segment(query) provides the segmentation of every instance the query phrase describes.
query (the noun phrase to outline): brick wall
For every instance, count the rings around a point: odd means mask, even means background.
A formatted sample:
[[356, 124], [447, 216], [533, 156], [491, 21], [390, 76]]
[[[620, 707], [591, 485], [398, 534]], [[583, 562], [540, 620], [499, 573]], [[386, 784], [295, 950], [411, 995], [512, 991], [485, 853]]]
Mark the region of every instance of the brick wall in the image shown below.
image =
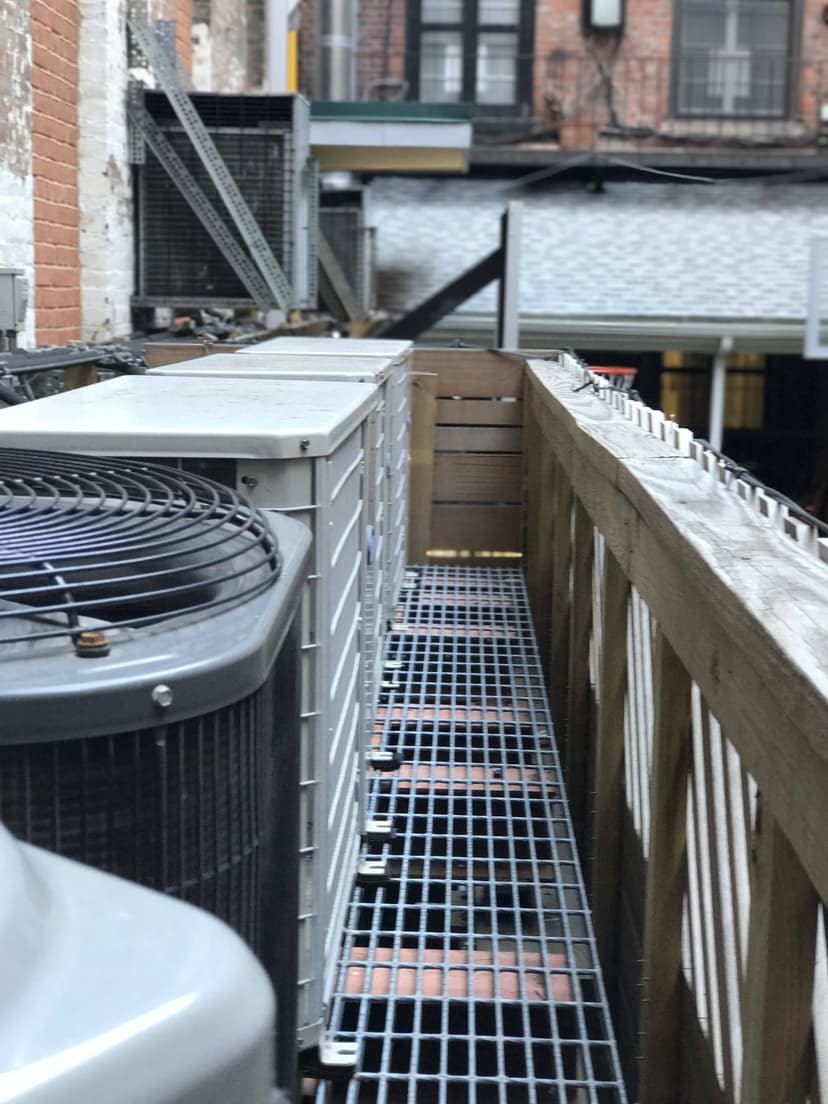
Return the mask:
[[176, 20], [176, 47], [179, 60], [188, 73], [191, 69], [192, 53], [192, 0], [174, 0], [173, 12], [170, 17]]
[[622, 122], [629, 126], [645, 125], [666, 115], [669, 102], [674, 0], [627, 0], [624, 33], [619, 42], [610, 34], [584, 35], [581, 0], [554, 0], [536, 5], [536, 18], [533, 83], [533, 111], [539, 118], [554, 121], [577, 118], [581, 114], [589, 117], [608, 109], [601, 70], [614, 73], [615, 107]]
[[[614, 71], [614, 107], [621, 122], [634, 128], [666, 119], [670, 112], [675, 0], [626, 0], [626, 25], [617, 50], [611, 36], [583, 36], [582, 0], [538, 0], [535, 10], [535, 39], [533, 51], [533, 114], [551, 123], [583, 114], [609, 113], [596, 56], [605, 70]], [[358, 79], [359, 94], [365, 96], [374, 81], [405, 76], [405, 52], [406, 0], [361, 0], [360, 17]], [[828, 100], [828, 28], [823, 21], [824, 0], [801, 0], [801, 41], [793, 49], [802, 56], [799, 111], [807, 122], [816, 123], [820, 102]], [[302, 0], [302, 88], [308, 92], [312, 88], [313, 36], [313, 0]]]
[[406, 22], [406, 0], [361, 0], [359, 32], [357, 43], [357, 74], [358, 94], [365, 98], [381, 98], [384, 90], [388, 94], [399, 87], [405, 76]]
[[81, 315], [78, 174], [78, 67], [79, 21], [78, 0], [31, 0], [32, 71], [32, 153], [34, 184], [34, 235], [36, 275], [34, 301], [36, 316], [36, 337], [38, 344], [62, 344], [80, 337]]
[[[0, 267], [23, 267], [32, 287], [34, 278], [33, 217], [31, 127], [31, 53], [29, 0], [0, 0]], [[27, 331], [21, 338], [21, 344], [32, 344], [34, 336], [33, 311], [29, 310], [27, 321]]]

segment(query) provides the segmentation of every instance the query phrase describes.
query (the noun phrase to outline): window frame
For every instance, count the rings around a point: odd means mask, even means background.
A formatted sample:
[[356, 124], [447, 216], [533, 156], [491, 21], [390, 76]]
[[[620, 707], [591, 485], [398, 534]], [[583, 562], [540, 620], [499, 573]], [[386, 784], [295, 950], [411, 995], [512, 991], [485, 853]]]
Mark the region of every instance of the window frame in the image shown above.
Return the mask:
[[745, 111], [730, 113], [722, 111], [692, 111], [680, 108], [681, 98], [680, 65], [686, 56], [682, 49], [681, 42], [682, 17], [686, 11], [687, 0], [673, 0], [673, 29], [671, 39], [671, 57], [670, 106], [672, 118], [685, 120], [700, 119], [740, 122], [761, 121], [785, 122], [797, 114], [801, 64], [802, 0], [790, 0], [789, 35], [787, 55], [787, 72], [783, 106], [780, 112], [758, 111]]
[[[423, 33], [438, 31], [460, 32], [462, 48], [462, 88], [458, 102], [473, 103], [476, 118], [512, 118], [531, 114], [533, 106], [533, 64], [535, 7], [534, 0], [518, 0], [518, 18], [515, 24], [488, 23], [482, 26], [478, 22], [478, 0], [462, 0], [462, 21], [458, 23], [422, 23], [422, 0], [408, 0], [406, 18], [406, 79], [408, 83], [410, 99], [420, 101], [421, 53], [421, 41]], [[483, 104], [476, 101], [478, 46], [478, 38], [481, 33], [515, 33], [517, 38], [516, 100], [509, 104]], [[529, 60], [527, 64], [521, 63], [524, 58]]]

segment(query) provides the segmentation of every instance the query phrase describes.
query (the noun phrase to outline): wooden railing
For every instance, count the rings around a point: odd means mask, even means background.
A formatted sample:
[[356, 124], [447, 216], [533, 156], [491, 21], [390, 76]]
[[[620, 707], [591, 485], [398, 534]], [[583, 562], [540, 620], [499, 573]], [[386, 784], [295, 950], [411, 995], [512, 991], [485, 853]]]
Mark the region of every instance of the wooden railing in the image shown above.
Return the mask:
[[[782, 1104], [828, 1100], [828, 975], [823, 907], [828, 889], [828, 550], [813, 529], [732, 472], [684, 430], [588, 376], [572, 357], [524, 363], [489, 353], [430, 351], [418, 354], [415, 388], [412, 523], [422, 553], [465, 554], [471, 562], [493, 562], [485, 552], [521, 550], [598, 938], [631, 1097], [641, 1104]], [[523, 422], [522, 536], [516, 537], [514, 449], [492, 448], [481, 427], [504, 426], [505, 406], [514, 427]], [[467, 439], [454, 432], [467, 423], [448, 403], [467, 403], [478, 432]], [[520, 399], [519, 380], [525, 388], [520, 418], [501, 398]], [[501, 488], [503, 456], [511, 474]], [[446, 503], [458, 521], [435, 509]], [[461, 478], [471, 461], [474, 479]]]

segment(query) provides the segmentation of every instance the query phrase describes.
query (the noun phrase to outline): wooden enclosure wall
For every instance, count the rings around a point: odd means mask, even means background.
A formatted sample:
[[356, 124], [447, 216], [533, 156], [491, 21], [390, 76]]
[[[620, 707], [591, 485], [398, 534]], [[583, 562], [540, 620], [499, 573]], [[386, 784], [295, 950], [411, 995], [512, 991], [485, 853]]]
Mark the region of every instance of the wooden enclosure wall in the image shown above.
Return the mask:
[[617, 393], [597, 393], [571, 357], [556, 366], [529, 364], [526, 401], [527, 521], [526, 577], [545, 664], [573, 819], [587, 875], [593, 918], [631, 1096], [641, 1104], [815, 1104], [828, 1099], [828, 961], [824, 915], [828, 874], [828, 542], [760, 490], [747, 484], [677, 425]]
[[511, 355], [484, 350], [445, 349], [415, 349], [412, 382], [412, 418], [410, 511], [409, 518], [409, 563], [454, 562], [495, 564], [522, 552], [523, 500], [522, 477], [524, 360]]
[[224, 342], [207, 343], [203, 342], [150, 342], [145, 346], [144, 358], [149, 368], [164, 367], [168, 365], [180, 363], [212, 354], [236, 352], [242, 345]]

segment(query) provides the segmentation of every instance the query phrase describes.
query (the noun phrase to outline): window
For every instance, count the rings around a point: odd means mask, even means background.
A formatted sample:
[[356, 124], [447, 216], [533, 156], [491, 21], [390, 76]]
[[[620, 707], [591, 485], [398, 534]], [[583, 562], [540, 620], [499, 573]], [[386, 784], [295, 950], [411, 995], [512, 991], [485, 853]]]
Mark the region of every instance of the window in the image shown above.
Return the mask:
[[471, 102], [480, 105], [480, 114], [514, 114], [516, 108], [531, 103], [531, 56], [533, 41], [534, 5], [531, 0], [409, 0], [408, 77], [412, 97], [425, 102]]
[[782, 117], [787, 116], [791, 66], [791, 40], [792, 0], [679, 0], [676, 49], [676, 110], [681, 116]]

